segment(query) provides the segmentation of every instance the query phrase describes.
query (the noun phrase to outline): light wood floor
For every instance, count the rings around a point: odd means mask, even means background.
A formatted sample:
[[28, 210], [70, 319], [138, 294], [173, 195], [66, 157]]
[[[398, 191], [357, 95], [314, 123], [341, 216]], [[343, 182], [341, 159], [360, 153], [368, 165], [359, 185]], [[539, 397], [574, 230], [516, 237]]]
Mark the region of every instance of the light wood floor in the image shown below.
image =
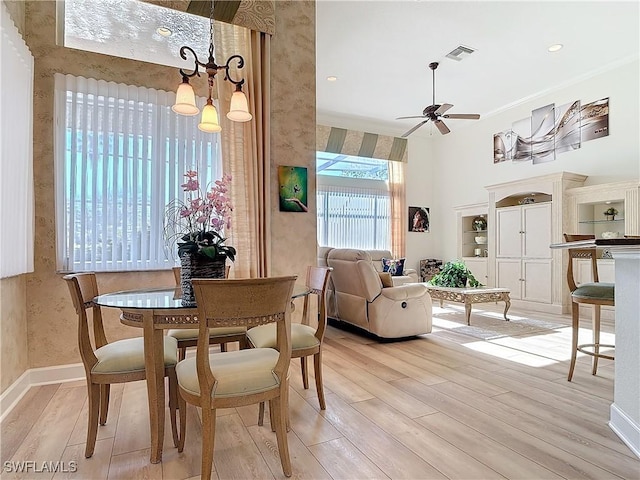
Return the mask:
[[[320, 413], [314, 389], [302, 390], [298, 361], [292, 363], [290, 403], [291, 431], [288, 437], [295, 479], [494, 479], [640, 479], [640, 462], [607, 426], [613, 394], [613, 362], [602, 360], [597, 376], [591, 376], [588, 357], [580, 358], [572, 383], [567, 382], [570, 329], [566, 327], [549, 332], [484, 341], [436, 326], [433, 333], [410, 341], [383, 343], [330, 326], [323, 351], [327, 410]], [[168, 419], [162, 464], [149, 464], [149, 435], [145, 384], [139, 382], [113, 387], [108, 425], [99, 428], [97, 447], [91, 460], [83, 457], [86, 428], [86, 394], [84, 382], [33, 387], [1, 425], [2, 442], [1, 461], [66, 462], [77, 462], [77, 473], [2, 474], [2, 478], [137, 479], [188, 479], [200, 477], [200, 423], [198, 410], [189, 405], [186, 451], [179, 455], [171, 442]], [[257, 427], [257, 407], [218, 411], [214, 466], [214, 479], [260, 479], [283, 478], [274, 436], [268, 425]], [[569, 317], [535, 314], [534, 318], [569, 324]], [[443, 314], [449, 325], [453, 306], [434, 310], [434, 317]], [[465, 315], [459, 310], [455, 316], [462, 325]], [[475, 307], [471, 322], [481, 309]], [[613, 331], [611, 323], [604, 330]]]

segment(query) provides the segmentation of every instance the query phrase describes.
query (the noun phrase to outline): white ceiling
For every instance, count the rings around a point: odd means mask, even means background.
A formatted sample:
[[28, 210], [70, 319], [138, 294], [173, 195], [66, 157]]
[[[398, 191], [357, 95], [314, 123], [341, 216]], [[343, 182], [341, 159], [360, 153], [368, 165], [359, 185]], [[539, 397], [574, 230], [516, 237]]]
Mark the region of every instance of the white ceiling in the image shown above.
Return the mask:
[[[427, 65], [434, 61], [441, 62], [436, 73], [436, 103], [454, 104], [448, 113], [478, 113], [485, 117], [537, 96], [638, 58], [640, 49], [640, 17], [638, 1], [434, 1], [420, 0], [372, 1], [318, 0], [316, 32], [317, 120], [343, 117], [364, 123], [380, 125], [381, 133], [402, 134], [420, 120], [394, 120], [399, 116], [420, 115], [424, 108], [432, 103], [432, 74]], [[179, 46], [190, 45], [205, 59], [209, 36], [208, 19], [133, 0], [66, 0], [65, 44], [72, 47], [190, 69], [193, 61], [185, 62], [178, 57]], [[445, 58], [446, 54], [461, 44], [477, 50], [460, 62]], [[154, 31], [160, 26], [166, 26], [174, 32], [170, 38], [161, 37]], [[452, 131], [473, 120], [447, 120]], [[555, 53], [547, 53], [547, 46], [563, 43], [565, 48]], [[433, 130], [428, 123], [412, 135], [427, 135]], [[325, 79], [332, 75], [339, 77], [335, 83]]]
[[[432, 104], [432, 74], [427, 65], [436, 60], [441, 63], [436, 72], [436, 103], [450, 103], [455, 106], [447, 113], [476, 113], [487, 116], [524, 101], [638, 58], [640, 47], [640, 18], [638, 1], [537, 1], [533, 2], [515, 1], [347, 1], [317, 0], [317, 108], [319, 121], [327, 117], [355, 117], [387, 127], [389, 133], [402, 134], [420, 120], [395, 120], [397, 116], [421, 115], [423, 108]], [[477, 49], [474, 53], [458, 62], [444, 56], [460, 44]], [[452, 131], [471, 120], [446, 120]], [[555, 53], [549, 53], [546, 47], [561, 42], [565, 48]], [[412, 135], [427, 135], [430, 129], [424, 126]], [[325, 79], [332, 75], [339, 78], [331, 83]]]

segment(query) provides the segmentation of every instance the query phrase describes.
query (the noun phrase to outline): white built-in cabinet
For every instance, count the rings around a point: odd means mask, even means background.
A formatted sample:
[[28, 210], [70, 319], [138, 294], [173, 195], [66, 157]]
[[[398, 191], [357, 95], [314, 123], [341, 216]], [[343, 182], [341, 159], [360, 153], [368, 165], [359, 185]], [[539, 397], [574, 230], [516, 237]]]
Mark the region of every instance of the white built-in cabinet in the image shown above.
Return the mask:
[[552, 174], [486, 186], [489, 194], [488, 211], [488, 233], [487, 285], [509, 288], [513, 307], [556, 313], [567, 313], [568, 307], [565, 296], [566, 286], [566, 265], [563, 261], [563, 250], [549, 248], [550, 244], [563, 242], [563, 232], [571, 232], [568, 216], [564, 214], [566, 206], [566, 193], [568, 189], [582, 186], [587, 176], [566, 172]]
[[486, 203], [455, 207], [457, 222], [457, 231], [458, 235], [457, 242], [457, 258], [462, 259], [477, 280], [484, 285], [487, 285], [488, 279], [487, 258], [488, 260], [488, 229], [479, 229], [474, 226], [474, 219], [481, 218], [487, 220], [488, 207]]
[[512, 299], [530, 301], [551, 304], [552, 298], [551, 282], [552, 268], [552, 255], [549, 246], [552, 242], [551, 229], [551, 202], [522, 205], [500, 208], [496, 209], [496, 284], [510, 289], [510, 295]]

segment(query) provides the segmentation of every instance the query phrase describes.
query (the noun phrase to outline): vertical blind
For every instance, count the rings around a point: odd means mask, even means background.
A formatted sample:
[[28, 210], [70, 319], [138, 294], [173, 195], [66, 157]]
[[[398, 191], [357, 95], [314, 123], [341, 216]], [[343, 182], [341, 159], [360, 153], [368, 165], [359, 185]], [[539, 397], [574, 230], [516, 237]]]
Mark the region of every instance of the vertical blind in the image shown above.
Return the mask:
[[4, 3], [0, 2], [0, 183], [0, 278], [10, 277], [33, 271], [34, 265], [34, 232], [33, 145], [33, 86], [34, 64], [33, 57], [14, 24]]
[[57, 268], [61, 271], [95, 271], [163, 269], [175, 265], [175, 245], [166, 245], [163, 235], [164, 208], [170, 201], [183, 195], [181, 186], [186, 170], [196, 170], [203, 186], [222, 176], [218, 135], [205, 134], [196, 128], [198, 117], [177, 116], [171, 109], [175, 93], [56, 73], [56, 130], [55, 134], [56, 184]]
[[319, 245], [330, 246], [338, 248], [379, 249], [389, 250], [390, 246], [390, 202], [389, 193], [385, 182], [379, 182], [380, 188], [372, 188], [352, 186], [340, 186], [323, 184], [319, 181], [317, 187], [317, 212], [318, 220], [317, 225]]

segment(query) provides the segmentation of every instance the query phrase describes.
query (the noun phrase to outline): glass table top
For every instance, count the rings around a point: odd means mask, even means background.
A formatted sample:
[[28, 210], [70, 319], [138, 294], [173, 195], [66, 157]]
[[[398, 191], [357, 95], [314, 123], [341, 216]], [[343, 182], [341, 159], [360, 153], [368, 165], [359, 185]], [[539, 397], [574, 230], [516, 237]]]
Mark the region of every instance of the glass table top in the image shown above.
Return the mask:
[[[198, 307], [192, 306], [183, 307], [180, 288], [172, 287], [162, 287], [160, 288], [135, 290], [114, 292], [100, 295], [94, 298], [94, 302], [100, 306], [120, 308], [151, 309], [179, 309], [186, 308], [195, 309]], [[302, 297], [309, 294], [310, 290], [305, 285], [295, 285], [293, 290], [292, 299]]]

